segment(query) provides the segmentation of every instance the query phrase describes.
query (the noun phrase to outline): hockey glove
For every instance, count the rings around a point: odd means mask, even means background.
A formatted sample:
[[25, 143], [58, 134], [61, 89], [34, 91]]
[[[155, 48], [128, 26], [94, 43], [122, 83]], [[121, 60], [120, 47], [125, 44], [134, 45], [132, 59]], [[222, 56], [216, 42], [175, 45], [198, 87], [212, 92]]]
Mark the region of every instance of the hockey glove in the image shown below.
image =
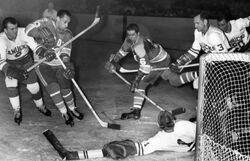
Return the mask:
[[171, 64], [170, 67], [171, 70], [176, 73], [180, 73], [183, 69], [183, 67], [181, 67], [181, 66], [189, 64], [192, 60], [196, 58], [197, 57], [195, 57], [192, 55], [188, 53], [183, 54], [180, 58], [179, 57], [176, 61], [176, 62]]
[[132, 83], [131, 82], [130, 90], [133, 94], [134, 93], [136, 88], [138, 88], [139, 84], [141, 80], [144, 75], [140, 70]]
[[66, 64], [65, 62], [66, 69], [64, 69], [63, 74], [63, 76], [67, 79], [73, 79], [75, 75], [75, 72], [73, 64], [69, 62], [67, 62]]
[[171, 63], [169, 67], [171, 71], [172, 71], [176, 73], [182, 73], [180, 72], [184, 69], [178, 66], [182, 66], [177, 62], [173, 62], [175, 63]]
[[12, 66], [9, 66], [6, 71], [6, 76], [9, 77], [16, 79], [19, 81], [22, 81], [28, 78], [28, 75], [27, 71], [26, 71], [22, 69], [17, 68]]
[[36, 51], [37, 56], [38, 55], [40, 59], [43, 59], [45, 57], [47, 62], [49, 62], [56, 58], [56, 55], [54, 49], [48, 49], [50, 50], [47, 49], [43, 46], [39, 47]]
[[107, 61], [105, 65], [105, 69], [107, 70], [111, 73], [113, 73], [114, 70], [118, 70], [122, 67], [118, 64], [119, 60], [123, 57], [118, 53], [116, 54], [111, 54], [108, 61]]

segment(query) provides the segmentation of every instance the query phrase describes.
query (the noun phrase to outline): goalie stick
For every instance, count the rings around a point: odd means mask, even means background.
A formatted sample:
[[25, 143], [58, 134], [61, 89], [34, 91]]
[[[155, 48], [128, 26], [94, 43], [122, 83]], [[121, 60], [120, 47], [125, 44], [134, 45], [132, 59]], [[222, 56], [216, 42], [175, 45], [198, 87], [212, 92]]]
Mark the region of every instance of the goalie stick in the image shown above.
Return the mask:
[[[169, 111], [164, 109], [158, 105], [148, 97], [144, 94], [138, 90], [136, 89], [135, 88], [135, 92], [139, 93], [142, 97], [149, 101], [149, 102], [160, 110], [162, 111], [166, 111], [171, 114], [173, 115], [182, 114], [180, 113], [185, 113], [185, 108], [176, 108], [178, 109], [174, 110], [173, 109], [174, 113], [170, 112]], [[127, 80], [114, 70], [113, 69], [113, 73], [114, 73], [122, 80], [128, 85], [129, 85], [130, 87], [131, 83], [127, 81]]]
[[[100, 6], [97, 6], [97, 7], [94, 20], [91, 25], [79, 33], [68, 41], [61, 46], [59, 48], [56, 52], [57, 52], [61, 51], [64, 47], [71, 43], [79, 37], [81, 36], [96, 25], [97, 24], [100, 22], [100, 18], [99, 14]], [[42, 63], [47, 59], [45, 58], [44, 58], [40, 60], [36, 63], [27, 69], [27, 72], [29, 72], [37, 66]]]
[[[122, 67], [121, 66], [118, 70], [119, 72], [124, 73], [131, 73], [138, 72], [138, 70], [136, 69], [126, 69]], [[199, 66], [199, 65], [197, 62], [196, 64], [192, 64], [181, 66], [179, 67], [183, 68], [186, 68]], [[160, 68], [152, 68], [151, 71], [160, 71], [169, 69], [169, 67], [164, 67]]]

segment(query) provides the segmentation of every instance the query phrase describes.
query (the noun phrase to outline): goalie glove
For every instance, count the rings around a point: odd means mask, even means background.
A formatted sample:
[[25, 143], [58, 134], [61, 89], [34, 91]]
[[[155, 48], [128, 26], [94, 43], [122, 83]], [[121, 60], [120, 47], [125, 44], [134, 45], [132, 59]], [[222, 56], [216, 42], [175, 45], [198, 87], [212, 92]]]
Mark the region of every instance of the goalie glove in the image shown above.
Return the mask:
[[137, 151], [135, 144], [132, 140], [127, 139], [127, 140], [118, 141], [114, 141], [109, 143], [105, 145], [104, 146], [102, 150], [105, 157], [108, 157], [114, 159], [123, 159], [129, 156], [134, 155], [138, 152]]
[[56, 58], [56, 54], [54, 49], [48, 49], [43, 46], [40, 46], [36, 51], [35, 53], [39, 56], [40, 59], [46, 58], [46, 61], [49, 62]]
[[64, 63], [66, 67], [67, 68], [63, 70], [63, 76], [67, 79], [73, 79], [75, 75], [75, 72], [73, 64], [69, 62], [65, 63]]
[[141, 80], [144, 75], [145, 74], [140, 71], [138, 71], [138, 73], [134, 80], [131, 84], [130, 89], [131, 92], [134, 93], [136, 88], [138, 88], [139, 84]]
[[174, 72], [177, 73], [181, 73], [181, 72], [183, 69], [184, 68], [179, 66], [181, 66], [189, 64], [193, 59], [192, 57], [194, 56], [190, 55], [192, 54], [186, 53], [184, 54], [179, 58], [175, 61], [177, 62], [175, 62], [170, 65], [170, 69]]
[[121, 67], [118, 63], [123, 56], [118, 53], [116, 54], [111, 54], [108, 61], [107, 61], [105, 65], [105, 69], [109, 71], [110, 73], [114, 73], [112, 72], [117, 69], [119, 70]]
[[9, 77], [16, 79], [19, 81], [22, 81], [27, 79], [28, 78], [28, 74], [27, 71], [26, 71], [22, 69], [17, 68], [12, 66], [8, 66], [6, 72], [6, 76]]

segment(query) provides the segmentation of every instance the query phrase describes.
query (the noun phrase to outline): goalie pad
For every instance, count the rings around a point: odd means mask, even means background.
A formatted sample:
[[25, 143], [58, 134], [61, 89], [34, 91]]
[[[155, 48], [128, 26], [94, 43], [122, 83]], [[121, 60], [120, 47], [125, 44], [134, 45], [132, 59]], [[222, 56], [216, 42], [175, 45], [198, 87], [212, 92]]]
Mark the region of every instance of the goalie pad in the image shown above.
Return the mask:
[[103, 150], [104, 155], [105, 157], [109, 157], [113, 159], [123, 159], [129, 156], [130, 155], [135, 155], [137, 152], [135, 144], [132, 140], [126, 139], [128, 140], [118, 141], [114, 141], [104, 145]]

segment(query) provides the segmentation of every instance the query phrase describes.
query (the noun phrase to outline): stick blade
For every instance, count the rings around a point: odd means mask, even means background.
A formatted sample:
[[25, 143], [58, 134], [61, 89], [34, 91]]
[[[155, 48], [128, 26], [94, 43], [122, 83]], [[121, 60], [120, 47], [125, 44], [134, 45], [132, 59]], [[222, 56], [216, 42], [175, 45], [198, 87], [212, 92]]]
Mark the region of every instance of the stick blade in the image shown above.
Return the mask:
[[171, 112], [173, 116], [174, 116], [185, 113], [186, 111], [186, 109], [184, 108], [177, 108], [171, 111]]
[[121, 128], [122, 127], [118, 124], [114, 124], [108, 123], [108, 128], [110, 128], [116, 130], [120, 130]]

